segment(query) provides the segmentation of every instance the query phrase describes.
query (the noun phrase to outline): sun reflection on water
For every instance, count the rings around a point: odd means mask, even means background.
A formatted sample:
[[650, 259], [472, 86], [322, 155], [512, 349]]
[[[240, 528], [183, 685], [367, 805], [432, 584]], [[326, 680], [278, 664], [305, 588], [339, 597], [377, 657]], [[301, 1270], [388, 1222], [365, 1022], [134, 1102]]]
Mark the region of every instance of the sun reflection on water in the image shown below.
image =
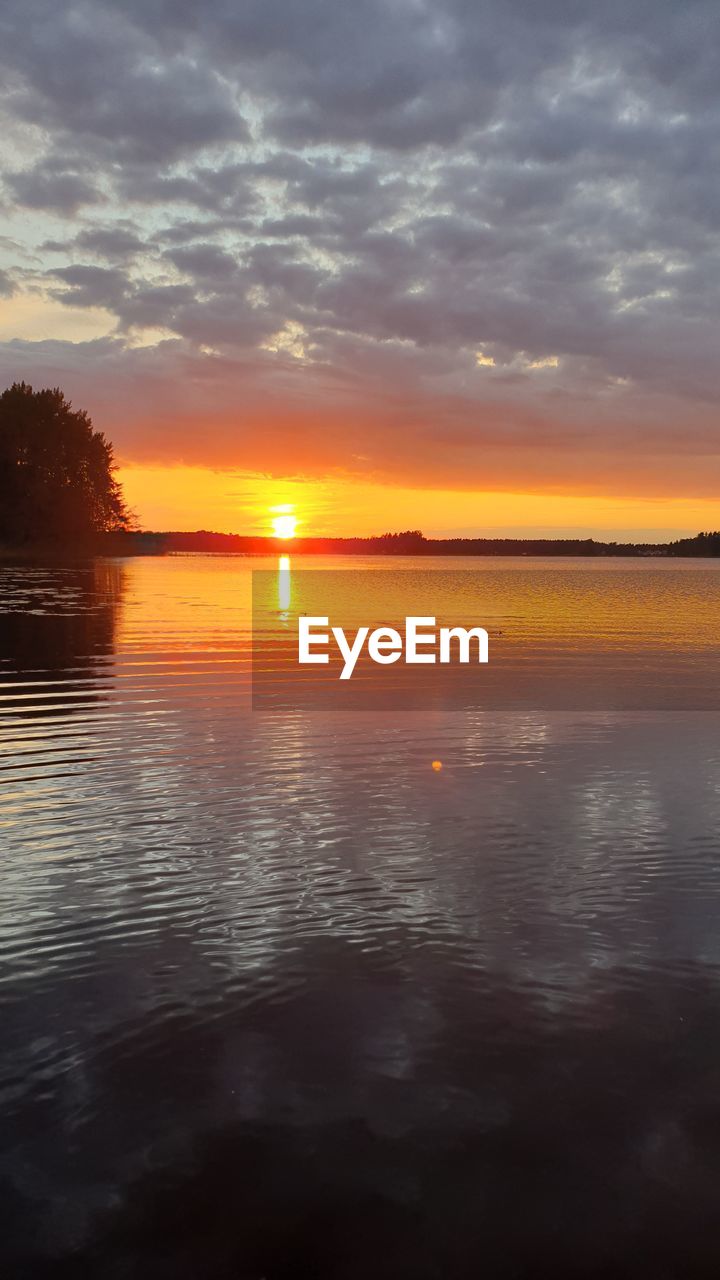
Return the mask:
[[287, 617], [291, 601], [291, 564], [289, 555], [280, 555], [278, 562], [278, 607], [280, 612], [283, 617]]

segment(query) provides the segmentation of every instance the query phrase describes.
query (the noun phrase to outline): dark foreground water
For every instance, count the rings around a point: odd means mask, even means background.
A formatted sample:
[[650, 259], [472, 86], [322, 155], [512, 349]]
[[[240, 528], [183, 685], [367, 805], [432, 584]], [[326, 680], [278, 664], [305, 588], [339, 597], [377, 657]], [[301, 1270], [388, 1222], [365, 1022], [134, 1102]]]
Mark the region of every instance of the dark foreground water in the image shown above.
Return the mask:
[[[627, 1277], [634, 1280], [717, 1276], [720, 1265], [720, 725], [717, 712], [574, 712], [252, 713], [248, 689], [249, 562], [193, 557], [48, 567], [0, 565], [0, 1104], [0, 1264], [9, 1278], [267, 1280]], [[567, 626], [579, 574], [592, 574], [608, 644], [625, 645], [632, 610], [682, 619], [714, 590], [713, 566], [632, 566], [625, 611], [603, 607], [615, 568], [568, 565]], [[705, 610], [695, 657], [716, 674], [719, 648]]]

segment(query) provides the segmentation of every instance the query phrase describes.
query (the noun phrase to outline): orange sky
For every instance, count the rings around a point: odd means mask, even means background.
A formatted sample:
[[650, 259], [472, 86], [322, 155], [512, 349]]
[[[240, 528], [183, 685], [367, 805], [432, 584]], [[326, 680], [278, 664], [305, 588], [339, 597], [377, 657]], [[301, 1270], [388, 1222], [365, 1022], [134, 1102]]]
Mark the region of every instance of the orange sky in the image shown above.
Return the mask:
[[539, 536], [592, 536], [631, 539], [639, 530], [646, 536], [663, 540], [717, 525], [717, 503], [695, 499], [637, 499], [597, 496], [468, 491], [391, 486], [349, 479], [301, 480], [276, 479], [252, 473], [181, 466], [172, 467], [127, 465], [118, 472], [128, 500], [143, 528], [173, 530], [211, 529], [215, 531], [260, 534], [271, 533], [274, 507], [290, 507], [298, 519], [298, 535], [362, 535], [420, 527], [427, 536], [490, 534], [516, 536], [532, 530]]

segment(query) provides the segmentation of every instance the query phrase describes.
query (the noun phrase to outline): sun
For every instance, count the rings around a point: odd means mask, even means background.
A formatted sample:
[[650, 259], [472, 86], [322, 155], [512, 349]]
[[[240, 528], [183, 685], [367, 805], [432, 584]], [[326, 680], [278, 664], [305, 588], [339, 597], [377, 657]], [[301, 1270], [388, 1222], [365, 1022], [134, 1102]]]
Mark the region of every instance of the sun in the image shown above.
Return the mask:
[[280, 514], [272, 518], [272, 525], [275, 537], [279, 539], [285, 540], [294, 538], [296, 532], [297, 520], [295, 516], [290, 514]]

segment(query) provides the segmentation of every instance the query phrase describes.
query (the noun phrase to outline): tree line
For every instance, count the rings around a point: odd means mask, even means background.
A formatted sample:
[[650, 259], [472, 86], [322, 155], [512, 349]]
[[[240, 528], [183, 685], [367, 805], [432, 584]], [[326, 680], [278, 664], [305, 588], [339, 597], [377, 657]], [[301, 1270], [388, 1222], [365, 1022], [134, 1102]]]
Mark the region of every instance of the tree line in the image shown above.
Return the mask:
[[90, 418], [83, 410], [75, 410], [59, 388], [37, 390], [19, 381], [0, 394], [0, 541], [14, 545], [33, 543], [54, 545], [81, 542], [93, 536], [130, 530], [131, 518], [115, 475], [116, 466], [112, 446], [103, 433], [95, 430]]

